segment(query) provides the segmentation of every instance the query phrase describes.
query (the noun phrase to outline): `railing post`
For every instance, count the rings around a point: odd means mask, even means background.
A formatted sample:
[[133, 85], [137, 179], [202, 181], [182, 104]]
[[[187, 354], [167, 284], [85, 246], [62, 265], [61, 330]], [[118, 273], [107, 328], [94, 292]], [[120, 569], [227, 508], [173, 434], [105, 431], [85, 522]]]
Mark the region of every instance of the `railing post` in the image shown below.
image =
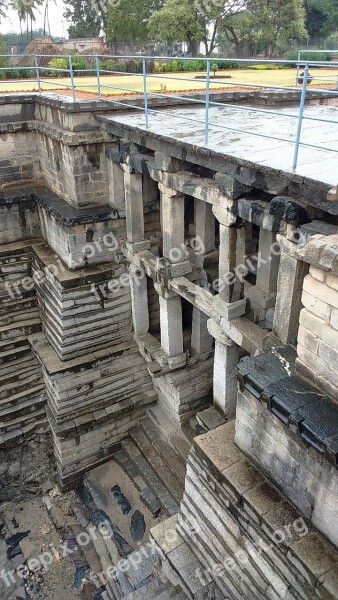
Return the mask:
[[146, 60], [147, 59], [143, 58], [142, 63], [143, 79], [144, 99], [144, 105], [145, 115], [146, 127], [148, 130], [149, 126], [149, 118], [148, 103], [147, 82], [147, 69]]
[[72, 94], [73, 102], [76, 102], [75, 83], [74, 80], [74, 72], [73, 67], [72, 58], [69, 54], [69, 68], [71, 83]]
[[307, 63], [304, 70], [303, 83], [301, 96], [299, 116], [298, 122], [296, 139], [294, 156], [293, 165], [293, 170], [295, 171], [297, 166], [300, 140], [302, 129], [304, 109], [305, 105], [307, 88], [308, 75], [309, 71], [309, 64]]
[[210, 72], [211, 68], [210, 59], [208, 59], [207, 62], [207, 66], [206, 87], [206, 97], [205, 126], [205, 144], [208, 145], [209, 139], [209, 119], [210, 97]]
[[40, 96], [42, 92], [40, 77], [39, 70], [39, 68], [38, 58], [36, 55], [35, 58], [35, 65], [37, 80], [39, 92]]
[[100, 71], [100, 64], [98, 56], [96, 56], [96, 66], [97, 82], [98, 96], [100, 100], [102, 96], [101, 94], [101, 90]]
[[299, 73], [300, 69], [299, 69], [301, 57], [301, 50], [299, 50], [298, 53], [297, 63], [296, 78], [296, 87], [298, 87]]

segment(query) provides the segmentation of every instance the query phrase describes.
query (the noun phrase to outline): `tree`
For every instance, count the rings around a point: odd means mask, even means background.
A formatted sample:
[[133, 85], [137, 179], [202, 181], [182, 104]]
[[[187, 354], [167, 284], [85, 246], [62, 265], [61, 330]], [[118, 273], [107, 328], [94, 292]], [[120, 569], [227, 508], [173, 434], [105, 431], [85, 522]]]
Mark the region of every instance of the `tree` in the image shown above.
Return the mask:
[[261, 31], [271, 46], [279, 39], [292, 39], [307, 36], [304, 24], [304, 15], [303, 0], [219, 0], [215, 1], [209, 0], [166, 0], [164, 6], [152, 15], [149, 21], [150, 33], [162, 41], [202, 41], [205, 46], [206, 54], [210, 55], [218, 45], [219, 35], [223, 32], [235, 45], [237, 49], [240, 45], [241, 38], [238, 26], [245, 26], [246, 33], [250, 38], [250, 28], [255, 27], [255, 31]]
[[107, 38], [110, 42], [126, 41], [133, 42], [145, 42], [149, 40], [148, 23], [153, 12], [161, 8], [165, 0], [107, 0], [106, 21], [106, 25], [105, 29]]
[[[164, 7], [152, 15], [149, 23], [149, 27], [152, 34], [162, 41], [180, 41], [197, 42], [203, 42], [205, 47], [206, 54], [209, 55], [214, 51], [217, 45], [217, 36], [225, 21], [244, 10], [247, 6], [250, 0], [219, 0], [213, 2], [212, 0], [196, 0], [192, 2], [189, 0], [166, 0]], [[175, 40], [172, 39], [176, 30], [176, 35]]]
[[22, 31], [22, 23], [26, 20], [26, 25], [27, 37], [30, 29], [30, 38], [33, 39], [33, 23], [36, 20], [35, 15], [36, 10], [44, 3], [44, 0], [10, 0], [10, 6], [16, 11], [19, 18], [21, 33]]
[[0, 0], [0, 19], [4, 18], [6, 15], [6, 10], [7, 4], [6, 0]]
[[305, 0], [306, 24], [310, 35], [314, 37], [325, 36], [329, 35], [338, 29], [338, 0]]
[[303, 0], [251, 0], [250, 5], [250, 12], [254, 18], [253, 25], [256, 30], [264, 41], [267, 47], [267, 53], [271, 54], [272, 48], [277, 48], [279, 44], [296, 39], [300, 39], [308, 37], [307, 31], [305, 25], [305, 13]]
[[102, 15], [98, 7], [90, 0], [65, 0], [64, 3], [66, 7], [64, 14], [65, 19], [70, 23], [71, 23], [68, 29], [69, 36], [71, 39], [78, 38], [84, 38], [97, 37], [101, 31], [102, 25]]
[[154, 12], [150, 18], [148, 27], [151, 38], [170, 43], [187, 41], [190, 51], [194, 49], [195, 43], [199, 42], [205, 37], [205, 25], [199, 21], [199, 16], [195, 4], [189, 0], [168, 0], [160, 10]]

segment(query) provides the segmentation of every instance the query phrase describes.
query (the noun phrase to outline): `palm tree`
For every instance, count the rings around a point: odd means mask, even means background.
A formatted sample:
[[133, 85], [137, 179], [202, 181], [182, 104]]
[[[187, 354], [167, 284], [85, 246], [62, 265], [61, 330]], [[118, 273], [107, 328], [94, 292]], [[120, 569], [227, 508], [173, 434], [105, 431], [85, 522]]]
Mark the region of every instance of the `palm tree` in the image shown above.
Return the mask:
[[6, 0], [0, 0], [0, 19], [5, 17], [6, 15], [6, 8], [7, 4]]

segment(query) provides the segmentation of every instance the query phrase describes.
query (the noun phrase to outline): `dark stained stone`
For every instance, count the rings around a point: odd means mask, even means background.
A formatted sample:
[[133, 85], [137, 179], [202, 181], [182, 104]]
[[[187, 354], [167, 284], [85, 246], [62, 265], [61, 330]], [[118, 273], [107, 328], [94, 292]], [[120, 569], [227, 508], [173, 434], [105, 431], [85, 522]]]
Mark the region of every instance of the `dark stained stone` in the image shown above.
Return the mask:
[[136, 510], [132, 516], [131, 521], [131, 526], [130, 530], [131, 536], [134, 541], [140, 541], [143, 539], [145, 532], [146, 527], [145, 524], [145, 520], [143, 515], [140, 511]]
[[118, 485], [115, 485], [111, 490], [111, 492], [121, 510], [123, 515], [128, 515], [131, 510], [131, 506], [129, 501], [123, 493]]

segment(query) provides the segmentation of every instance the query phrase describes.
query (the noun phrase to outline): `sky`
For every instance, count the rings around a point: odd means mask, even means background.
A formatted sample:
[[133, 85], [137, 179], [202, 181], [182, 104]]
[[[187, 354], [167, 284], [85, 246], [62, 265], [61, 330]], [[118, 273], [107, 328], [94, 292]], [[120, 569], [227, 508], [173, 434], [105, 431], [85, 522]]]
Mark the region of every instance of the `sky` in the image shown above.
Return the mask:
[[[50, 16], [51, 35], [53, 36], [68, 37], [67, 32], [67, 24], [63, 18], [64, 6], [62, 0], [56, 0], [56, 2], [50, 2], [49, 12]], [[7, 10], [7, 18], [1, 21], [0, 29], [0, 33], [15, 32], [20, 32], [20, 27], [19, 20], [16, 14], [13, 10]], [[43, 6], [38, 13], [36, 11], [36, 22], [33, 28], [43, 28]]]

